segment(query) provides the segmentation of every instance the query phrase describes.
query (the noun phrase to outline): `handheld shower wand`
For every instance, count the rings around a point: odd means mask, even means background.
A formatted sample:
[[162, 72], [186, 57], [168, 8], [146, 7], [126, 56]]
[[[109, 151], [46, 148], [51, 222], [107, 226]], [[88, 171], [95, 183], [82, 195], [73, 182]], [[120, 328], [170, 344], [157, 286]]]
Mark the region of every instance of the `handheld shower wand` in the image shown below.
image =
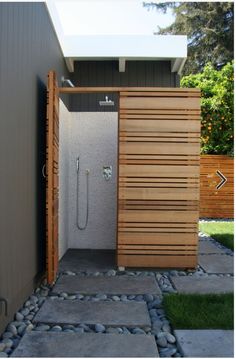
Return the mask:
[[81, 226], [79, 223], [79, 180], [80, 164], [80, 160], [79, 155], [76, 160], [77, 179], [77, 186], [76, 205], [76, 223], [77, 227], [79, 230], [83, 230], [86, 229], [88, 223], [89, 209], [89, 173], [90, 173], [89, 169], [86, 169], [86, 217], [84, 226]]

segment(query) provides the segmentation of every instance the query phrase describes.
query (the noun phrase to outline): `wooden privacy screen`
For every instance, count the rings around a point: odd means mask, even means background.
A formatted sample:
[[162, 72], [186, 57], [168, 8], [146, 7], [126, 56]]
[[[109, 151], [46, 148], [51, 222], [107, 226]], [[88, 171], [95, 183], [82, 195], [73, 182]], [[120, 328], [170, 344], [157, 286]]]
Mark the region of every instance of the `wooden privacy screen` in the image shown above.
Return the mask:
[[200, 113], [200, 92], [195, 89], [148, 89], [142, 90], [120, 92], [119, 137], [119, 148], [118, 229], [117, 254], [119, 266], [146, 267], [196, 267], [197, 261], [199, 202]]
[[[234, 216], [234, 158], [222, 155], [205, 155], [201, 156], [200, 163], [201, 163], [200, 170], [200, 217], [223, 218], [233, 218]], [[217, 191], [216, 186], [222, 181], [216, 172], [218, 170], [227, 178], [227, 182]]]
[[46, 160], [46, 232], [46, 252], [47, 279], [48, 283], [52, 283], [56, 279], [56, 275], [58, 267], [58, 182], [58, 172], [59, 150], [59, 100], [57, 92], [56, 74], [51, 70], [48, 75], [47, 104], [47, 120], [46, 125], [47, 137]]

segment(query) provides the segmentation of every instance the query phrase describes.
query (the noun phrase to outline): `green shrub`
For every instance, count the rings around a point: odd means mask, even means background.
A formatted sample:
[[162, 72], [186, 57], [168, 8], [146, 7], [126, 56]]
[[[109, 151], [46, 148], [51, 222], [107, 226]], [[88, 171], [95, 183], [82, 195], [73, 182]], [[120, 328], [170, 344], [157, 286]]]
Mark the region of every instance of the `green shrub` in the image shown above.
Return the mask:
[[233, 62], [232, 62], [225, 65], [221, 70], [216, 70], [209, 62], [201, 73], [186, 76], [181, 79], [181, 87], [194, 88], [201, 88], [201, 153], [206, 154], [226, 154], [233, 155], [233, 101], [234, 75]]

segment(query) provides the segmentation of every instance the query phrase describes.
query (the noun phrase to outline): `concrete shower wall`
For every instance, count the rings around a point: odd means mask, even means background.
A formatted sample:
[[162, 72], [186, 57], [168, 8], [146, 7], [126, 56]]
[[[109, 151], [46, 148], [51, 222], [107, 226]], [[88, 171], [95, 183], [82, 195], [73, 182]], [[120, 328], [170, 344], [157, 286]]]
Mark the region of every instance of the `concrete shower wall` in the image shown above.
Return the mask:
[[69, 134], [71, 119], [71, 113], [67, 109], [62, 100], [60, 98], [59, 109], [60, 116], [59, 127], [60, 138], [59, 155], [59, 167], [60, 171], [59, 180], [59, 259], [63, 256], [68, 248], [68, 201], [69, 179], [68, 175], [69, 171]]
[[[60, 130], [65, 133], [60, 133], [60, 144], [62, 152], [60, 158], [60, 224], [59, 228], [60, 240], [60, 255], [64, 252], [66, 248], [101, 249], [115, 249], [116, 245], [116, 217], [117, 195], [117, 145], [118, 123], [118, 114], [114, 112], [107, 112], [99, 113], [95, 112], [69, 113], [71, 117], [69, 120], [70, 124], [66, 129], [65, 122], [69, 112], [64, 107], [60, 117], [61, 125]], [[79, 219], [80, 225], [84, 225], [86, 213], [86, 178], [85, 171], [88, 167], [90, 171], [89, 178], [89, 216], [88, 225], [85, 230], [79, 230], [76, 225], [76, 186], [77, 182], [76, 159], [80, 155], [79, 192]], [[112, 178], [109, 182], [104, 179], [102, 174], [103, 166], [111, 166], [113, 170]], [[63, 141], [67, 141], [68, 146], [62, 143]], [[67, 130], [69, 130], [69, 134], [65, 135]], [[65, 238], [68, 239], [66, 244]]]

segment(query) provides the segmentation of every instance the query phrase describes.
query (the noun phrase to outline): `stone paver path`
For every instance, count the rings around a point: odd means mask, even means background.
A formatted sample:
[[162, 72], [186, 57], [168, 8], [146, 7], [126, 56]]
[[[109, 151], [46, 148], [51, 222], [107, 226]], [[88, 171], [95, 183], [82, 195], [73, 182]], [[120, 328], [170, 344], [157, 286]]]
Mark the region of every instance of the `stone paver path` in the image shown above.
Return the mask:
[[25, 335], [17, 348], [11, 357], [111, 357], [159, 357], [154, 337], [152, 336], [142, 336], [142, 340], [140, 340], [140, 336], [132, 335], [101, 334], [99, 335], [91, 333], [84, 334], [72, 333], [43, 333], [32, 332]]
[[121, 302], [107, 302], [103, 301], [93, 302], [84, 302], [68, 300], [67, 301], [57, 300], [53, 300], [47, 299], [36, 315], [33, 321], [36, 322], [56, 324], [76, 324], [80, 323], [91, 324], [102, 323], [103, 325], [116, 326], [140, 327], [151, 326], [150, 318], [148, 312], [146, 302], [134, 302], [136, 303], [128, 302], [129, 303]]
[[225, 254], [225, 251], [222, 249], [216, 246], [217, 245], [213, 242], [209, 240], [200, 240], [199, 242], [199, 246], [198, 250], [199, 254]]
[[204, 358], [215, 357], [225, 358], [228, 357], [233, 358], [234, 355], [233, 350], [234, 347], [233, 344], [234, 337], [233, 330], [175, 330], [175, 336], [176, 336], [183, 356], [186, 357]]
[[[152, 270], [148, 271], [134, 270], [128, 270], [121, 272], [115, 270], [114, 256], [100, 251], [97, 259], [97, 254], [90, 250], [87, 258], [85, 252], [81, 252], [70, 250], [60, 264], [60, 274], [57, 282], [53, 288], [43, 285], [37, 289], [20, 310], [8, 327], [0, 341], [0, 356], [9, 355], [16, 357], [156, 357], [181, 357], [179, 346], [185, 356], [194, 357], [225, 357], [232, 356], [233, 340], [231, 331], [208, 331], [180, 330], [172, 332], [171, 324], [166, 316], [163, 306], [162, 299], [164, 294], [176, 292], [189, 293], [220, 293], [233, 291], [233, 257], [231, 251], [218, 244], [214, 240], [200, 234], [199, 253], [199, 264], [195, 271], [174, 270], [164, 271]], [[110, 258], [106, 264], [102, 261], [106, 256]]]
[[184, 277], [174, 277], [171, 279], [176, 289], [180, 293], [197, 293], [201, 294], [214, 293], [228, 293], [226, 292], [232, 293], [234, 288], [234, 282], [233, 277], [200, 277], [186, 276]]
[[93, 277], [86, 277], [65, 275], [60, 277], [57, 282], [53, 290], [56, 293], [65, 292], [73, 294], [75, 293], [90, 294], [88, 295], [101, 293], [112, 294], [130, 294], [135, 295], [147, 293], [154, 294], [162, 294], [154, 277], [138, 277], [138, 278], [131, 276]]
[[224, 255], [213, 254], [209, 255], [199, 255], [199, 258], [198, 258], [200, 266], [208, 273], [211, 274], [226, 274], [228, 273], [233, 275], [234, 265], [233, 257], [229, 255]]

